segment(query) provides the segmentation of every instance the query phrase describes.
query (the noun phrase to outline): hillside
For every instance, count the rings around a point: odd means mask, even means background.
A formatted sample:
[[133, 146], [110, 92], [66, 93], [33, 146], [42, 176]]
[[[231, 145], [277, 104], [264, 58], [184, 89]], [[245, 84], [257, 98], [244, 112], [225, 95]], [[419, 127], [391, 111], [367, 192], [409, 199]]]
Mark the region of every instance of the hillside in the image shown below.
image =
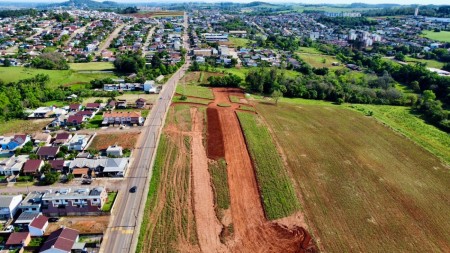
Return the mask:
[[55, 3], [44, 6], [47, 7], [66, 7], [87, 8], [94, 8], [92, 9], [99, 8], [110, 8], [119, 7], [120, 5], [121, 4], [111, 1], [104, 1], [102, 2], [90, 0], [70, 0], [65, 2], [59, 3]]

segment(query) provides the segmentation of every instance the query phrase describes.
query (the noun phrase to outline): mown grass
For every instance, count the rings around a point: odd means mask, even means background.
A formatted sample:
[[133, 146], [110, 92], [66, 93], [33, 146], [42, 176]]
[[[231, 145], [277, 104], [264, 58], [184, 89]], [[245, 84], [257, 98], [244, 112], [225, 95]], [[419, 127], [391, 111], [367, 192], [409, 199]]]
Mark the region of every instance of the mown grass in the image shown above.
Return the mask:
[[232, 44], [231, 47], [243, 47], [243, 48], [251, 46], [251, 45], [256, 42], [251, 40], [250, 39], [234, 37], [229, 37], [229, 42]]
[[247, 144], [253, 161], [254, 161], [257, 178], [263, 201], [266, 216], [271, 220], [288, 216], [300, 209], [300, 205], [296, 196], [292, 183], [289, 178], [287, 171], [284, 167], [280, 156], [269, 132], [265, 125], [257, 115], [241, 112], [237, 112], [238, 118], [244, 133]]
[[[312, 226], [313, 233], [322, 248], [328, 252], [377, 252], [381, 250], [385, 252], [445, 252], [449, 250], [450, 232], [448, 186], [450, 182], [450, 174], [441, 161], [424, 149], [380, 123], [375, 119], [337, 105], [290, 104], [281, 102], [276, 106], [260, 103], [256, 105], [259, 113], [265, 118], [282, 150], [295, 183], [296, 191], [302, 195], [302, 205], [307, 220]], [[374, 109], [374, 115], [379, 114]]]
[[432, 153], [441, 158], [447, 163], [450, 164], [450, 135], [432, 125], [428, 124], [422, 119], [418, 115], [414, 115], [409, 107], [381, 105], [353, 105], [352, 108], [357, 110], [361, 108], [368, 111], [372, 111], [374, 117], [404, 135]]
[[307, 63], [313, 67], [318, 68], [327, 67], [325, 68], [334, 69], [341, 69], [343, 68], [342, 64], [339, 66], [333, 66], [332, 63], [335, 62], [339, 62], [339, 60], [337, 60], [335, 56], [331, 56], [322, 54], [318, 54], [312, 53], [314, 54], [308, 53], [297, 53], [300, 57], [302, 59]]
[[201, 86], [193, 85], [178, 85], [176, 88], [176, 92], [183, 95], [188, 96], [203, 98], [208, 99], [214, 99], [214, 97], [213, 92], [209, 88]]
[[207, 105], [212, 102], [207, 100], [196, 98], [188, 97], [184, 100], [181, 99], [181, 96], [174, 96], [173, 100], [172, 101], [176, 103], [176, 102], [187, 103], [200, 104], [205, 105]]
[[49, 85], [56, 88], [62, 85], [64, 86], [79, 83], [87, 83], [94, 79], [100, 79], [110, 77], [114, 78], [116, 76], [111, 73], [78, 73], [77, 71], [69, 70], [49, 70], [39, 69], [20, 67], [0, 67], [0, 80], [6, 83], [10, 82], [14, 82], [18, 81], [22, 79], [31, 78], [38, 74], [44, 74], [49, 75], [50, 78]]
[[[247, 74], [250, 70], [256, 70], [260, 68], [258, 67], [252, 67], [246, 68], [248, 67], [236, 68], [228, 68], [218, 67], [212, 69], [213, 72], [228, 73], [236, 75], [240, 77], [241, 77], [244, 81]], [[293, 78], [299, 76], [299, 73], [293, 70], [282, 70], [282, 71], [287, 77], [291, 77]], [[271, 68], [264, 68], [265, 70], [269, 70]]]
[[109, 192], [108, 194], [108, 198], [106, 203], [103, 205], [102, 210], [102, 211], [106, 212], [110, 212], [116, 198], [117, 194], [117, 192]]
[[230, 206], [230, 195], [228, 185], [227, 167], [225, 159], [219, 159], [218, 161], [210, 162], [209, 165], [209, 169], [211, 176], [212, 183], [214, 192], [214, 197], [216, 209], [216, 213], [220, 221], [222, 217], [222, 210], [227, 210]]
[[229, 98], [232, 103], [239, 103], [240, 102], [240, 98], [238, 96], [230, 95]]
[[88, 63], [69, 63], [70, 69], [74, 70], [75, 71], [97, 71], [114, 70], [114, 65], [110, 62], [90, 62]]
[[239, 109], [249, 111], [255, 112], [256, 110], [254, 107], [250, 106], [241, 105], [240, 104]]
[[103, 115], [98, 115], [98, 114], [96, 115], [86, 123], [86, 128], [91, 129], [97, 129], [101, 127], [102, 127]]
[[426, 63], [426, 66], [432, 68], [442, 69], [442, 68], [444, 65], [444, 63], [436, 60], [418, 59], [407, 56], [405, 58], [406, 63], [407, 62], [413, 64], [417, 62]]
[[438, 32], [430, 31], [423, 31], [423, 35], [422, 36], [430, 39], [445, 42], [450, 42], [450, 31], [442, 31]]

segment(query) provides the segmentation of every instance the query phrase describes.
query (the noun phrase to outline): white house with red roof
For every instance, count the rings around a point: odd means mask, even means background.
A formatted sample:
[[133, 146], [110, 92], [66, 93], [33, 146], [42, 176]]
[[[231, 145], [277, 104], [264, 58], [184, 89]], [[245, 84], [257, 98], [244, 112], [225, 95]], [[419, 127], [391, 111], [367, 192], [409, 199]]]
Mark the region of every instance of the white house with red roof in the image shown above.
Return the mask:
[[48, 226], [48, 218], [45, 216], [41, 214], [32, 221], [28, 226], [31, 236], [43, 236]]

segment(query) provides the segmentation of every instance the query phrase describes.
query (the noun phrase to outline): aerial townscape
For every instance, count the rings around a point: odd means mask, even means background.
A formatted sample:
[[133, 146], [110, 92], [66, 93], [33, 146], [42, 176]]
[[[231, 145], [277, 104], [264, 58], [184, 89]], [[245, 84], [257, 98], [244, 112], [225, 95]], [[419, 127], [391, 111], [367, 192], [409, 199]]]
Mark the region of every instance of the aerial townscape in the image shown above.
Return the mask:
[[450, 252], [450, 4], [445, 1], [399, 1], [398, 5], [366, 0], [355, 3], [345, 1], [238, 1], [163, 1], [26, 0], [0, 2], [0, 253], [50, 253], [245, 252], [304, 253], [337, 252]]

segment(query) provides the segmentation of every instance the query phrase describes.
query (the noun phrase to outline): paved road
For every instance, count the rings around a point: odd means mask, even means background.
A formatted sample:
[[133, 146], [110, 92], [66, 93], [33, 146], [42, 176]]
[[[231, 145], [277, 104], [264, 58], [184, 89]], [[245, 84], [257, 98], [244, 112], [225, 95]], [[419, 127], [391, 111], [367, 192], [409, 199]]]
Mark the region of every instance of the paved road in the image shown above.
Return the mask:
[[156, 28], [156, 26], [153, 26], [150, 30], [146, 39], [142, 47], [142, 56], [145, 57], [148, 51], [148, 48], [153, 36], [154, 32]]
[[71, 34], [69, 38], [64, 44], [66, 46], [74, 39], [77, 34], [84, 33], [86, 31], [87, 27], [88, 27], [93, 23], [91, 22], [88, 23], [84, 26], [76, 30]]
[[127, 24], [122, 24], [116, 28], [108, 37], [103, 43], [101, 43], [97, 51], [96, 50], [96, 55], [100, 55], [102, 51], [108, 48], [109, 48], [110, 44], [111, 44], [112, 40], [118, 36], [120, 32]]
[[[143, 218], [146, 196], [148, 193], [148, 185], [152, 175], [152, 168], [161, 130], [178, 81], [184, 74], [190, 63], [188, 59], [186, 62], [166, 83], [151, 111], [144, 125], [139, 142], [138, 146], [135, 150], [134, 161], [129, 169], [122, 188], [117, 197], [112, 214], [109, 226], [105, 234], [100, 252], [109, 253], [131, 253], [135, 251], [141, 223]], [[136, 193], [130, 193], [129, 189], [134, 186], [138, 187]], [[185, 32], [184, 39], [184, 45], [187, 46], [187, 36]], [[185, 25], [187, 28], [187, 18], [185, 15]]]

